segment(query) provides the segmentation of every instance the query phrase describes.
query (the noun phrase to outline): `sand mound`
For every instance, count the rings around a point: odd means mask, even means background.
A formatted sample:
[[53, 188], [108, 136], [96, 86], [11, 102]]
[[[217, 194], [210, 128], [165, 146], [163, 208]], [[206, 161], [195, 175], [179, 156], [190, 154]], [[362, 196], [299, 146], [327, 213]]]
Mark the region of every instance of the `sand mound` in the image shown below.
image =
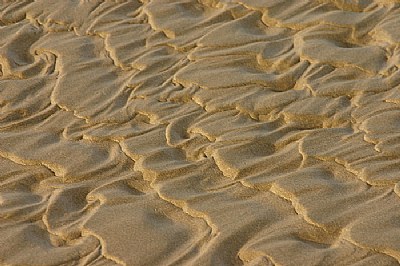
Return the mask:
[[113, 1], [95, 0], [65, 1], [0, 1], [0, 265], [351, 265], [397, 265], [400, 260], [400, 54], [400, 3], [395, 0], [268, 0], [147, 0]]

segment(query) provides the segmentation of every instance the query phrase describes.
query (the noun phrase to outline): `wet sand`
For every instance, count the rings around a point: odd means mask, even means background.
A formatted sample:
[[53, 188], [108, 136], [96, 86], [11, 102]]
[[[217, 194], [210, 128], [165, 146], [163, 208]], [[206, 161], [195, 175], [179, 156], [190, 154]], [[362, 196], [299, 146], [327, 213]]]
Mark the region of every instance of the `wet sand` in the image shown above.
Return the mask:
[[395, 0], [145, 0], [115, 1], [86, 0], [62, 1], [3, 1], [0, 8], [0, 265], [303, 265], [398, 265], [400, 260], [400, 25], [400, 2]]

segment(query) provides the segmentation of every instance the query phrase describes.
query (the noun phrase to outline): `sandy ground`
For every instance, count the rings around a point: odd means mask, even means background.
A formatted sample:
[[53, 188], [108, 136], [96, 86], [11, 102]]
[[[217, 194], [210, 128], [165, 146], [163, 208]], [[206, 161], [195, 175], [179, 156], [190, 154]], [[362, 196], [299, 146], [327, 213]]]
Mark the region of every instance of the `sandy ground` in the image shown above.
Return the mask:
[[400, 3], [396, 0], [135, 0], [126, 1], [68, 0], [3, 1], [0, 7], [0, 265], [11, 265], [255, 265], [398, 265], [400, 260], [400, 62]]

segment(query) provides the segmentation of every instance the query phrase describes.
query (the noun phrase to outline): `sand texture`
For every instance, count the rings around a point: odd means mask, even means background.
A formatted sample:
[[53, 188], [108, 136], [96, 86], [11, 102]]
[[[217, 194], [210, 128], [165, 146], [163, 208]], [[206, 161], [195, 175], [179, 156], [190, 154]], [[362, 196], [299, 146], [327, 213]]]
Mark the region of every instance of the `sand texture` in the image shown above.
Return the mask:
[[396, 0], [215, 0], [2, 0], [0, 4], [0, 265], [14, 266], [83, 265], [99, 266], [118, 265], [356, 265], [398, 265], [400, 260], [400, 61], [400, 2]]

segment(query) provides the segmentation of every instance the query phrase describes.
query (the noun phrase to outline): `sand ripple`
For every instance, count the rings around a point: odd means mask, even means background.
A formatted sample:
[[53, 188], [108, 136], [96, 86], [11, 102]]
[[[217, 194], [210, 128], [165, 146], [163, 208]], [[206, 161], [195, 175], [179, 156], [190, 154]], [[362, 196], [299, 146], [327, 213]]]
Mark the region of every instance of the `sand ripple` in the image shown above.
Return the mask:
[[400, 102], [400, 4], [394, 0], [289, 0], [218, 0], [36, 1], [0, 1], [0, 264], [5, 265], [374, 265], [398, 265], [400, 260], [400, 110], [398, 106]]

